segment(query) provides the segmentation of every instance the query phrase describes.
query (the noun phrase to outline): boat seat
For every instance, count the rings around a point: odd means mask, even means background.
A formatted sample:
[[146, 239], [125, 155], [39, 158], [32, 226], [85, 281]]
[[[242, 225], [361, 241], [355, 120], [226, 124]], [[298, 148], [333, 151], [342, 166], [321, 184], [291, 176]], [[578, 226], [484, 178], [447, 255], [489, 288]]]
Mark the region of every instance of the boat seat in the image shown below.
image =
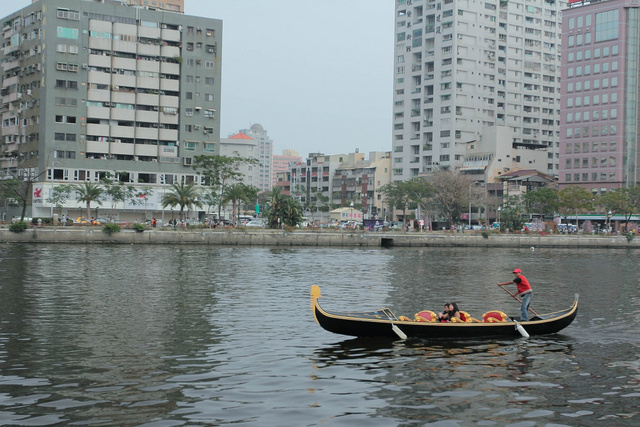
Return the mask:
[[494, 310], [483, 314], [483, 321], [486, 323], [501, 322], [505, 322], [508, 318], [508, 317], [505, 313], [500, 311]]
[[472, 317], [468, 312], [464, 311], [460, 311], [460, 316], [462, 321], [466, 323], [477, 322], [481, 322], [481, 321]]
[[437, 317], [436, 313], [430, 310], [424, 310], [417, 313], [415, 314], [414, 321], [423, 322], [435, 322], [437, 321]]

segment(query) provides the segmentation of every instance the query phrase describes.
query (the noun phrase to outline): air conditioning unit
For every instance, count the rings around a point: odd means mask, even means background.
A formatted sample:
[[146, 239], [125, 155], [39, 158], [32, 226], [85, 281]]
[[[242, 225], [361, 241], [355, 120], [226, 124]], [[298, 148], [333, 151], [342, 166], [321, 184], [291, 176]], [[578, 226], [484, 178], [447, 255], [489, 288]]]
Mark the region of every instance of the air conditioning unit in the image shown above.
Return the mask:
[[84, 69], [88, 69], [88, 64], [82, 64], [82, 68]]

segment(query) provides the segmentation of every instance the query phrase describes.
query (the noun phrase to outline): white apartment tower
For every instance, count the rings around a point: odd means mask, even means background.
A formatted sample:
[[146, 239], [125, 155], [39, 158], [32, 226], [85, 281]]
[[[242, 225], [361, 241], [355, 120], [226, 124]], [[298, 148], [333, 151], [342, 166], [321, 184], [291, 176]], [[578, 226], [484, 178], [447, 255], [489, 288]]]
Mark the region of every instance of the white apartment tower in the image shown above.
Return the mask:
[[430, 173], [438, 169], [455, 169], [477, 174], [478, 178], [493, 182], [492, 178], [510, 170], [533, 169], [552, 175], [557, 175], [558, 166], [561, 11], [566, 5], [565, 1], [543, 0], [396, 0], [394, 78], [392, 180], [405, 180]]
[[256, 148], [255, 157], [260, 163], [256, 166], [258, 170], [254, 175], [253, 180], [253, 185], [258, 188], [260, 192], [271, 190], [272, 186], [273, 156], [273, 140], [271, 140], [262, 125], [258, 123], [254, 123], [249, 129], [240, 130], [241, 133], [246, 135], [253, 139], [256, 143]]

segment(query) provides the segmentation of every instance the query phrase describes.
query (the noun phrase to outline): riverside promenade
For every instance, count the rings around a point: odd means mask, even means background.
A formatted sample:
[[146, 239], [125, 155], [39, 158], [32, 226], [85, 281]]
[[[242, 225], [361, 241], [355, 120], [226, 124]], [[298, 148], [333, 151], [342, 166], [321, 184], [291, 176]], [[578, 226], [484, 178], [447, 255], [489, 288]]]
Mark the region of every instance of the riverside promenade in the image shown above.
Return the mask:
[[142, 232], [127, 229], [108, 235], [99, 227], [42, 227], [29, 229], [21, 233], [13, 233], [6, 228], [0, 229], [0, 243], [57, 244], [127, 244], [148, 245], [152, 244], [258, 246], [300, 246], [371, 247], [485, 247], [542, 248], [627, 248], [640, 249], [640, 236], [629, 241], [625, 235], [566, 235], [506, 234], [491, 233], [486, 237], [479, 232], [454, 233], [440, 232], [383, 232], [320, 230], [296, 230], [292, 232], [281, 230], [243, 229], [208, 229], [204, 228], [184, 229], [149, 229]]

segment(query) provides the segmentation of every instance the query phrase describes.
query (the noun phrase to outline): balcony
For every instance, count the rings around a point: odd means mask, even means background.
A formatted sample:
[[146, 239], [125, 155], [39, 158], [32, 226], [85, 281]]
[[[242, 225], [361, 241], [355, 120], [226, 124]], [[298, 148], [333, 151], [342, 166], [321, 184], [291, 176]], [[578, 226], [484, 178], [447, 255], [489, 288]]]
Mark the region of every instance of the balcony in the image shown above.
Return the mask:
[[160, 55], [160, 50], [161, 52], [160, 46], [155, 44], [151, 44], [139, 43], [138, 46], [138, 53], [139, 55], [150, 56], [156, 57]]
[[173, 107], [177, 108], [179, 105], [179, 97], [176, 96], [162, 95], [160, 97], [160, 106], [163, 107]]
[[179, 120], [179, 118], [178, 114], [170, 114], [160, 113], [160, 118], [159, 122], [162, 124], [178, 124]]
[[160, 129], [159, 132], [159, 139], [165, 141], [177, 141], [178, 139], [178, 130], [172, 129]]
[[136, 127], [135, 130], [135, 137], [138, 139], [157, 140], [158, 138], [158, 128]]
[[139, 93], [136, 98], [137, 104], [153, 106], [158, 106], [159, 104], [159, 96], [160, 95]]
[[111, 58], [110, 56], [102, 55], [96, 55], [90, 54], [88, 60], [88, 64], [91, 68], [92, 67], [111, 68]]
[[111, 39], [98, 37], [89, 37], [89, 48], [92, 49], [104, 51], [111, 51], [112, 43], [111, 44]]
[[96, 141], [87, 141], [86, 144], [86, 153], [108, 154], [109, 152], [109, 143], [105, 141], [106, 142]]
[[112, 74], [112, 83], [114, 86], [114, 90], [119, 90], [119, 87], [136, 87], [136, 77], [128, 75]]
[[135, 144], [134, 147], [134, 152], [136, 156], [142, 156], [157, 157], [158, 155], [158, 149], [157, 145], [143, 144]]
[[136, 59], [117, 57], [113, 57], [112, 66], [112, 68], [119, 69], [131, 70], [135, 70], [136, 68]]
[[155, 73], [159, 73], [160, 69], [160, 62], [156, 61], [146, 60], [137, 60], [137, 70], [140, 71], [145, 71]]
[[160, 28], [156, 28], [143, 26], [139, 26], [138, 29], [138, 36], [140, 37], [144, 37], [153, 39], [157, 39], [160, 38], [161, 33]]
[[181, 52], [179, 47], [175, 46], [162, 46], [160, 50], [160, 55], [164, 57], [173, 58], [181, 55]]
[[111, 143], [110, 144], [111, 154], [116, 155], [133, 155], [134, 153], [134, 144], [127, 143], [113, 142]]
[[158, 117], [159, 113], [156, 111], [147, 111], [139, 110], [137, 111], [136, 112], [136, 120], [137, 122], [158, 123]]
[[134, 92], [124, 91], [111, 91], [111, 102], [115, 103], [130, 104], [135, 104], [136, 99], [136, 95]]
[[138, 77], [137, 82], [138, 87], [142, 88], [151, 89], [158, 89], [160, 84], [160, 80], [159, 78], [147, 77]]
[[160, 90], [167, 91], [179, 91], [179, 80], [169, 79], [160, 79]]
[[163, 157], [177, 157], [178, 155], [178, 147], [174, 146], [161, 145], [157, 147], [158, 149], [158, 156]]
[[86, 134], [89, 136], [106, 137], [110, 136], [109, 135], [109, 125], [91, 124], [87, 124], [86, 128], [87, 130]]
[[110, 126], [111, 136], [113, 138], [134, 138], [136, 128], [132, 126], [120, 126], [114, 125]]
[[88, 81], [89, 83], [110, 85], [111, 83], [111, 74], [99, 71], [89, 71], [88, 74]]
[[88, 107], [87, 108], [87, 116], [88, 118], [99, 119], [110, 119], [110, 109], [106, 107], [102, 107], [90, 106]]
[[180, 40], [181, 35], [179, 31], [178, 30], [166, 29], [162, 29], [161, 37], [163, 40], [179, 42]]
[[112, 108], [111, 111], [111, 119], [116, 120], [127, 121], [131, 121], [133, 116], [134, 110], [130, 109], [118, 108]]

